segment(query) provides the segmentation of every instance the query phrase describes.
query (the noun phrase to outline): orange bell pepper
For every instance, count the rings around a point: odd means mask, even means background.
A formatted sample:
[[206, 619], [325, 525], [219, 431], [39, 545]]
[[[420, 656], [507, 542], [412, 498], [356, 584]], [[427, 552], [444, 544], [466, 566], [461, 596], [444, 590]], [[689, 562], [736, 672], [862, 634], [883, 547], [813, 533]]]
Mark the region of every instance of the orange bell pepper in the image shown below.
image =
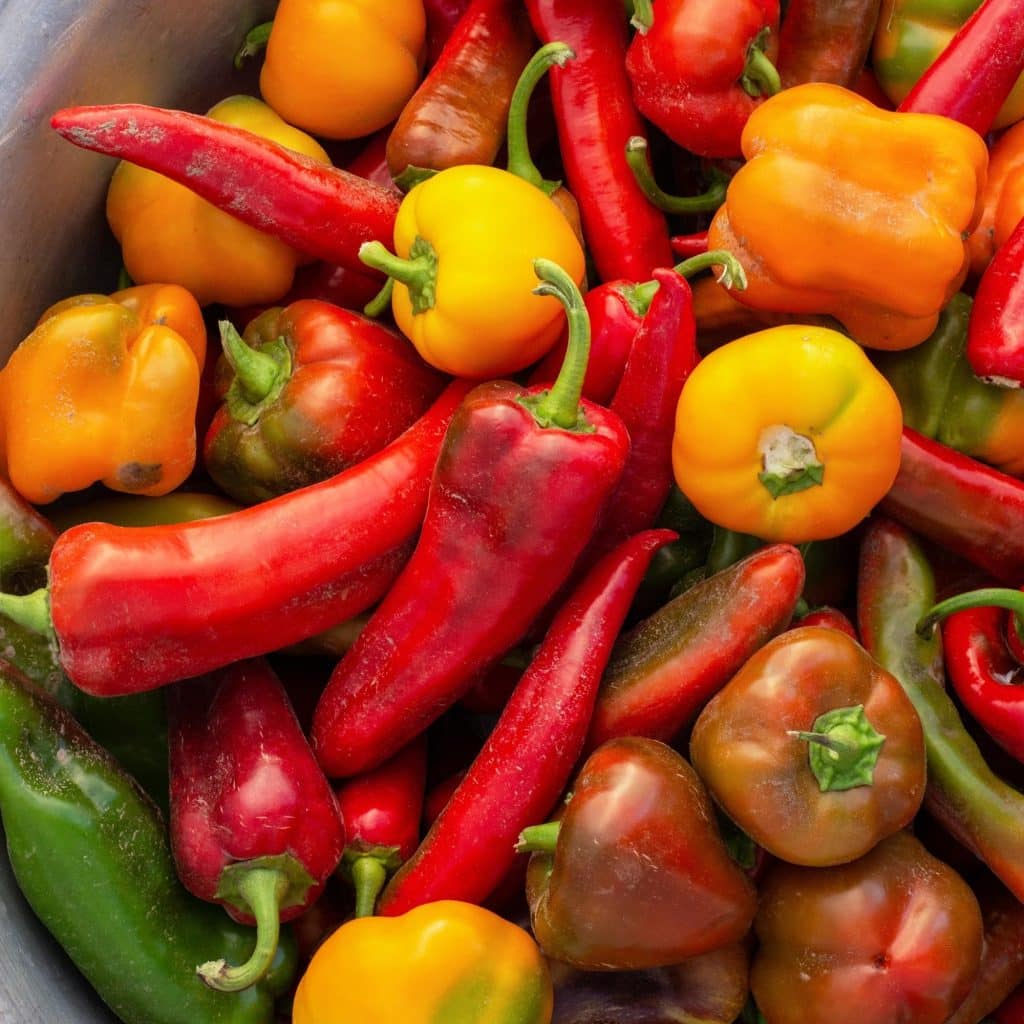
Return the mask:
[[1006, 241], [1018, 223], [1024, 216], [1024, 122], [1020, 122], [1003, 134], [994, 145], [990, 154], [988, 178], [983, 193], [983, 205], [980, 220], [967, 242], [972, 274], [979, 277], [991, 261], [996, 252]]
[[152, 285], [129, 288], [111, 296], [81, 295], [62, 301], [45, 312], [33, 332], [18, 346], [0, 375], [0, 459], [13, 486], [29, 501], [42, 504], [100, 481], [113, 490], [145, 495], [163, 495], [180, 485], [192, 470], [196, 454], [195, 414], [207, 340], [201, 312], [190, 293], [175, 285]]
[[979, 219], [988, 154], [982, 137], [965, 126], [940, 116], [882, 111], [854, 93], [834, 85], [815, 83], [787, 89], [764, 102], [749, 119], [741, 140], [746, 163], [733, 178], [709, 231], [709, 247], [730, 250], [747, 270], [748, 288], [735, 297], [753, 308], [783, 312], [829, 314], [837, 318], [860, 344], [873, 348], [896, 349], [914, 346], [933, 333], [941, 310], [960, 285], [967, 269], [963, 236]]

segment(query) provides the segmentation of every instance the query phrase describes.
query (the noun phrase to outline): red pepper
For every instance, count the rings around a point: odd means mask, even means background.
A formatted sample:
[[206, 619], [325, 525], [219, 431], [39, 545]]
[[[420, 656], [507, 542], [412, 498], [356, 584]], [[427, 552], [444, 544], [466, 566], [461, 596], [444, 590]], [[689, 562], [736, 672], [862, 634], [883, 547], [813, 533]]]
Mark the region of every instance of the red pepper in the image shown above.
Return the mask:
[[186, 112], [132, 104], [67, 108], [52, 115], [51, 126], [65, 138], [82, 148], [124, 159], [170, 178], [247, 224], [273, 235], [303, 253], [365, 273], [366, 268], [357, 255], [364, 241], [391, 241], [400, 194], [343, 170], [319, 163], [240, 128]]
[[665, 217], [648, 202], [625, 160], [625, 146], [630, 137], [643, 134], [644, 125], [634, 106], [624, 65], [628, 34], [621, 0], [526, 0], [533, 28], [543, 43], [558, 41], [568, 45], [577, 57], [550, 73], [552, 95], [566, 179], [579, 205], [586, 239], [601, 280], [647, 280], [655, 268], [673, 263]]
[[780, 91], [779, 75], [770, 61], [777, 51], [780, 10], [778, 0], [658, 0], [652, 14], [649, 0], [639, 5], [634, 23], [640, 27], [629, 48], [626, 64], [638, 110], [679, 145], [698, 155], [713, 157], [741, 156], [740, 136], [748, 118], [766, 97]]
[[343, 872], [354, 884], [356, 900], [355, 911], [357, 917], [371, 916], [388, 876], [412, 856], [419, 842], [421, 819], [423, 813], [427, 756], [426, 737], [421, 736], [374, 770], [347, 781], [335, 791], [348, 840], [342, 859]]
[[588, 326], [582, 296], [567, 274], [550, 261], [536, 260], [535, 267], [544, 284], [536, 291], [561, 299], [570, 318], [570, 343], [565, 367], [550, 392], [497, 381], [480, 386], [466, 399], [451, 424], [439, 459], [421, 536], [409, 563], [352, 648], [336, 668], [317, 709], [313, 726], [314, 747], [326, 772], [336, 777], [371, 769], [419, 733], [463, 695], [483, 670], [516, 644], [566, 578], [591, 535], [605, 502], [621, 475], [630, 443], [619, 417], [579, 398], [588, 348]]
[[675, 254], [685, 259], [700, 255], [708, 251], [709, 246], [707, 229], [702, 231], [686, 235], [675, 235], [670, 240], [672, 249]]
[[437, 61], [443, 49], [458, 23], [471, 4], [471, 0], [423, 0], [427, 23], [427, 65], [432, 65]]
[[1024, 984], [1022, 984], [1005, 1000], [993, 1014], [993, 1018], [996, 1024], [1024, 1024]]
[[829, 82], [853, 89], [864, 66], [878, 20], [880, 0], [789, 0], [779, 38], [778, 68], [783, 88], [810, 82]]
[[905, 427], [903, 431], [900, 468], [892, 487], [879, 506], [883, 511], [914, 531], [974, 563], [1003, 583], [1015, 583], [1024, 577], [1024, 481], [1011, 477]]
[[471, 384], [459, 381], [450, 385], [421, 420], [376, 456], [329, 480], [227, 516], [182, 524], [144, 528], [123, 528], [97, 523], [75, 526], [58, 537], [49, 561], [49, 588], [26, 596], [0, 595], [1, 611], [44, 633], [51, 618], [64, 671], [82, 689], [97, 696], [112, 696], [151, 689], [307, 638], [358, 613], [383, 597], [405, 562], [423, 517], [431, 475], [448, 424]]
[[808, 613], [794, 622], [793, 628], [809, 626], [818, 626], [835, 629], [846, 634], [854, 640], [858, 640], [856, 630], [849, 618], [839, 610], [829, 607], [822, 607]]
[[427, 794], [424, 802], [423, 819], [424, 823], [428, 829], [440, 815], [467, 773], [467, 769], [463, 769], [441, 780]]
[[614, 642], [655, 550], [678, 535], [663, 530], [640, 533], [613, 551], [593, 569], [560, 612], [485, 745], [434, 824], [414, 857], [399, 871], [381, 897], [380, 913], [397, 916], [423, 903], [447, 898], [479, 903], [489, 895], [515, 861], [514, 842], [524, 828], [545, 821], [570, 777], [583, 745], [600, 679]]
[[197, 897], [222, 904], [235, 921], [257, 924], [256, 948], [246, 965], [230, 966], [220, 959], [198, 967], [204, 982], [222, 991], [238, 991], [256, 983], [269, 968], [277, 947], [279, 924], [298, 916], [317, 899], [341, 857], [346, 837], [335, 798], [311, 751], [283, 687], [266, 661], [258, 659], [238, 663], [210, 678], [191, 680], [169, 692], [170, 836], [177, 869], [183, 883]]
[[990, 131], [996, 115], [1024, 68], [1024, 0], [985, 0], [925, 72], [897, 109], [902, 112], [933, 113], [950, 118], [968, 126], [982, 135]]
[[387, 144], [391, 130], [384, 128], [372, 135], [360, 151], [346, 165], [346, 170], [373, 183], [393, 191], [398, 192], [391, 175], [387, 160]]

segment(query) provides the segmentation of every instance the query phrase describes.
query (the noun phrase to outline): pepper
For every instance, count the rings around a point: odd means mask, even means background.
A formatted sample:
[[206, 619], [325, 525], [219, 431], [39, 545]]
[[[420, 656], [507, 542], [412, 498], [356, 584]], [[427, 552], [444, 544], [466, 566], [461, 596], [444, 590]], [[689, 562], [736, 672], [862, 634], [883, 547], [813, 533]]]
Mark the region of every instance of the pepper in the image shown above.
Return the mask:
[[714, 822], [711, 800], [693, 768], [673, 749], [650, 739], [627, 737], [609, 741], [589, 756], [572, 786], [572, 795], [559, 821], [525, 830], [517, 847], [521, 852], [536, 851], [529, 864], [527, 889], [533, 932], [546, 955], [587, 970], [640, 969], [674, 964], [741, 940], [751, 927], [757, 900], [753, 885], [730, 856]]
[[428, 364], [453, 375], [480, 379], [512, 374], [536, 361], [551, 347], [563, 326], [558, 302], [531, 295], [535, 280], [532, 261], [539, 256], [560, 264], [576, 283], [583, 280], [585, 268], [582, 249], [566, 219], [541, 191], [514, 175], [496, 168], [467, 165], [444, 170], [415, 188], [402, 203], [394, 231], [395, 256], [378, 243], [362, 247], [363, 261], [395, 278], [391, 307], [397, 324]]
[[458, 165], [492, 165], [502, 144], [513, 90], [533, 51], [535, 41], [524, 9], [514, 0], [473, 0], [458, 22], [436, 63], [399, 114], [387, 142], [387, 160], [392, 176], [407, 192], [426, 171], [438, 171]]
[[791, 863], [819, 867], [849, 862], [866, 853], [883, 839], [909, 824], [921, 806], [925, 785], [925, 754], [920, 720], [898, 681], [870, 658], [860, 645], [838, 630], [804, 626], [789, 630], [757, 651], [703, 710], [695, 723], [690, 742], [691, 762], [717, 802], [745, 833], [771, 854]]
[[979, 223], [967, 241], [972, 276], [980, 277], [999, 248], [1006, 242], [1013, 230], [1024, 215], [1024, 124], [1016, 124], [1000, 136], [991, 148], [987, 178], [983, 194], [983, 207]]
[[709, 246], [730, 250], [747, 270], [748, 288], [738, 296], [743, 303], [762, 310], [834, 315], [862, 346], [891, 349], [912, 347], [933, 333], [941, 310], [959, 287], [965, 270], [964, 234], [977, 222], [987, 159], [985, 144], [977, 133], [949, 119], [891, 113], [836, 85], [811, 83], [787, 89], [763, 103], [749, 118], [742, 138], [746, 162], [734, 176], [709, 230]]
[[823, 81], [855, 89], [878, 25], [881, 0], [789, 0], [781, 27], [777, 65], [782, 85], [787, 88], [808, 82]]
[[412, 558], [354, 645], [337, 666], [317, 708], [313, 725], [314, 748], [326, 772], [332, 776], [350, 775], [374, 767], [420, 732], [469, 689], [478, 673], [514, 646], [570, 573], [622, 471], [628, 452], [628, 436], [618, 416], [579, 398], [589, 343], [589, 330], [582, 298], [569, 275], [550, 261], [538, 260], [539, 293], [556, 297], [566, 308], [570, 324], [570, 344], [564, 369], [550, 391], [494, 382], [477, 387], [460, 407], [448, 431], [433, 480], [426, 518]]
[[778, 93], [781, 86], [773, 61], [778, 54], [779, 0], [658, 0], [656, 5], [644, 0], [632, 22], [639, 28], [627, 52], [626, 67], [631, 81], [634, 100], [640, 112], [681, 147], [707, 158], [740, 156], [740, 136], [749, 117], [765, 97]]
[[459, 22], [471, 4], [472, 0], [424, 0], [427, 29], [427, 54], [426, 63], [429, 68], [439, 59], [441, 53]]
[[309, 256], [365, 273], [357, 253], [363, 242], [390, 237], [401, 197], [392, 189], [373, 184], [354, 174], [324, 165], [243, 129], [190, 113], [134, 104], [66, 108], [53, 115], [50, 126], [78, 147], [125, 159], [186, 186], [208, 202]]
[[687, 379], [678, 403], [672, 460], [677, 484], [703, 515], [717, 525], [773, 541], [801, 542], [840, 536], [862, 520], [889, 489], [899, 466], [901, 411], [896, 393], [853, 341], [834, 330], [804, 326], [778, 326], [730, 342], [705, 357]]
[[998, 1024], [1022, 1024], [1024, 1020], [1024, 985], [1021, 985], [1007, 998], [993, 1014], [993, 1020]]
[[800, 627], [809, 626], [816, 626], [838, 630], [854, 640], [858, 639], [855, 627], [844, 613], [836, 609], [828, 607], [822, 607], [812, 611], [796, 620], [796, 626]]
[[244, 341], [226, 320], [220, 326], [224, 356], [217, 369], [216, 392], [222, 403], [215, 414], [204, 443], [204, 463], [208, 473], [223, 490], [240, 502], [251, 504], [323, 480], [353, 466], [381, 450], [421, 416], [443, 387], [443, 378], [424, 365], [401, 337], [371, 320], [321, 301], [301, 300], [286, 307], [268, 310], [247, 325]]
[[915, 632], [919, 622], [934, 604], [934, 577], [919, 545], [905, 528], [881, 518], [870, 525], [863, 538], [859, 565], [858, 624], [863, 643], [871, 655], [900, 681], [916, 709], [923, 728], [927, 759], [927, 781], [924, 806], [946, 831], [987, 864], [1018, 899], [1024, 901], [1024, 797], [992, 772], [965, 728], [952, 701], [943, 688], [942, 648], [938, 634], [926, 639]]
[[49, 588], [21, 598], [0, 594], [0, 612], [56, 634], [62, 667], [75, 684], [99, 697], [138, 692], [276, 649], [315, 634], [369, 607], [385, 593], [405, 562], [422, 519], [430, 478], [445, 431], [468, 386], [458, 381], [447, 388], [421, 420], [380, 453], [336, 477], [233, 514], [198, 522], [139, 529], [88, 523], [67, 531], [57, 540], [49, 560]]
[[614, 651], [603, 680], [587, 742], [588, 751], [613, 737], [635, 735], [668, 741], [695, 718], [700, 709], [765, 642], [788, 625], [804, 583], [804, 564], [797, 549], [787, 545], [774, 545], [756, 552], [737, 564], [683, 592], [624, 635]]
[[158, 498], [122, 495], [88, 501], [83, 504], [55, 506], [48, 511], [48, 519], [59, 533], [86, 522], [102, 522], [125, 526], [151, 526], [170, 523], [180, 523], [219, 516], [239, 511], [240, 506], [217, 495], [179, 490]]
[[[123, 262], [132, 279], [139, 284], [158, 282], [181, 285], [202, 305], [217, 302], [240, 305], [277, 301], [290, 289], [297, 266], [307, 259], [301, 253], [254, 226], [243, 224], [228, 211], [219, 210], [187, 187], [150, 170], [122, 160], [114, 171], [107, 194], [106, 212], [109, 224], [121, 247]], [[221, 101], [206, 113], [209, 119], [245, 129], [322, 164], [331, 164], [326, 151], [310, 136], [286, 123], [272, 110], [254, 97], [239, 95]]]
[[514, 843], [522, 830], [543, 821], [555, 805], [582, 751], [601, 676], [617, 636], [655, 549], [677, 536], [672, 531], [656, 530], [641, 533], [619, 545], [592, 569], [558, 614], [481, 751], [433, 824], [417, 852], [392, 879], [381, 900], [380, 912], [392, 916], [433, 900], [448, 899], [483, 902], [515, 864]]
[[252, 933], [189, 895], [177, 880], [160, 813], [129, 776], [60, 708], [24, 687], [11, 667], [0, 662], [0, 808], [12, 868], [22, 890], [37, 915], [114, 1013], [127, 1024], [270, 1024], [274, 1019], [274, 997], [287, 990], [295, 969], [295, 947], [286, 932], [273, 965], [260, 984], [238, 994], [214, 993], [196, 977], [195, 964], [215, 953], [245, 957], [252, 947]]
[[399, 918], [360, 918], [347, 922], [320, 947], [299, 984], [293, 1007], [293, 1024], [335, 1024], [339, 1021], [466, 1024], [550, 1024], [552, 1000], [551, 981], [547, 966], [530, 936], [522, 929], [487, 910], [456, 901], [443, 901], [420, 907]]
[[565, 67], [552, 69], [550, 76], [552, 97], [563, 164], [568, 185], [579, 204], [585, 236], [599, 277], [605, 281], [648, 279], [655, 268], [673, 264], [665, 216], [648, 202], [624, 158], [628, 138], [644, 134], [643, 122], [634, 105], [625, 65], [628, 42], [628, 28], [620, 0], [527, 0], [526, 6], [535, 32], [543, 43], [559, 41], [569, 46], [576, 56]]
[[871, 1020], [872, 1024], [943, 1024], [969, 991], [980, 966], [983, 930], [979, 905], [970, 888], [952, 868], [933, 857], [908, 832], [898, 832], [853, 863], [827, 868], [811, 868], [775, 863], [760, 886], [760, 902], [755, 927], [760, 942], [751, 969], [751, 989], [758, 1006], [772, 1024], [808, 1024], [826, 1019], [842, 1024]]

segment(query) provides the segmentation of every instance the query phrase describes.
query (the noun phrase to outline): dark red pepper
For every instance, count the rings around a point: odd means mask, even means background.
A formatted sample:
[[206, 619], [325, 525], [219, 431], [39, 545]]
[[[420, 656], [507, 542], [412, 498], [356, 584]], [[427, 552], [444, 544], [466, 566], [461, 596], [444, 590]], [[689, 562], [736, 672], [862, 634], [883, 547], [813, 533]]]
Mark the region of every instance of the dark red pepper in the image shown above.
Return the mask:
[[814, 610], [794, 621], [794, 627], [817, 626], [835, 629], [845, 633], [853, 639], [858, 640], [856, 630], [853, 624], [845, 614], [837, 609], [829, 607], [823, 607]]
[[423, 0], [427, 24], [427, 63], [430, 67], [436, 62], [458, 23], [469, 7], [472, 0]]
[[515, 861], [514, 843], [522, 830], [545, 820], [557, 801], [580, 754], [602, 674], [614, 642], [654, 551], [678, 535], [662, 530], [638, 534], [612, 552], [594, 568], [561, 611], [482, 750], [436, 820], [415, 856], [399, 871], [381, 897], [380, 913], [396, 916], [429, 901], [455, 899], [478, 903], [486, 899]]
[[568, 575], [592, 533], [604, 504], [621, 475], [628, 452], [629, 438], [618, 416], [579, 398], [588, 347], [588, 326], [582, 296], [567, 274], [549, 261], [537, 260], [535, 266], [544, 283], [537, 292], [561, 299], [570, 317], [570, 345], [565, 367], [550, 392], [497, 381], [480, 386], [467, 398], [453, 420], [439, 458], [421, 536], [411, 560], [354, 645], [338, 665], [317, 708], [313, 728], [314, 747], [327, 774], [337, 777], [371, 769], [419, 733], [468, 690], [479, 673], [517, 643]]
[[468, 769], [463, 769], [441, 780], [428, 792], [424, 801], [423, 816], [423, 823], [429, 829], [440, 815], [465, 776]]
[[994, 1011], [993, 1018], [996, 1024], [1024, 1024], [1024, 984], [1022, 984]]
[[780, 30], [778, 61], [778, 69], [783, 88], [810, 82], [827, 82], [853, 89], [863, 69], [878, 20], [881, 0], [789, 0]]
[[672, 236], [670, 241], [673, 252], [678, 256], [686, 259], [706, 253], [709, 247], [707, 229], [693, 234]]
[[256, 983], [268, 969], [276, 952], [279, 924], [299, 915], [318, 898], [326, 881], [338, 865], [346, 839], [333, 792], [319, 768], [281, 684], [266, 661], [255, 659], [235, 664], [212, 677], [189, 681], [169, 691], [170, 835], [175, 862], [182, 882], [196, 897], [221, 904], [236, 921], [257, 924], [256, 947], [248, 963], [236, 967], [217, 960], [198, 966], [204, 982], [222, 991], [238, 991]]
[[387, 160], [387, 145], [391, 130], [386, 128], [380, 130], [370, 137], [363, 147], [346, 165], [346, 169], [349, 173], [357, 175], [373, 183], [397, 192], [398, 190], [392, 178]]

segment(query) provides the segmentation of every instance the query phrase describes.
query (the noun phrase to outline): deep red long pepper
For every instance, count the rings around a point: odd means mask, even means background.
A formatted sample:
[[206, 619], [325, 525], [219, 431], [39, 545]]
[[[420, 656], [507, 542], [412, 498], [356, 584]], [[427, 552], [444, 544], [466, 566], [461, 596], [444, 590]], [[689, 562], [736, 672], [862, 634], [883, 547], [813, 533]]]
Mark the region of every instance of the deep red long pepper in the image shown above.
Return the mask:
[[636, 591], [656, 549], [678, 536], [671, 531], [655, 530], [630, 538], [598, 563], [559, 613], [484, 747], [430, 829], [416, 854], [392, 879], [381, 898], [379, 913], [396, 916], [429, 901], [454, 899], [477, 903], [486, 899], [515, 861], [514, 843], [522, 829], [544, 821], [567, 783], [582, 749], [601, 675]]
[[615, 414], [579, 398], [586, 363], [589, 329], [582, 297], [567, 273], [548, 261], [536, 260], [535, 267], [545, 283], [537, 291], [561, 299], [570, 318], [570, 342], [565, 367], [550, 391], [497, 382], [482, 385], [469, 395], [452, 421], [437, 466], [421, 535], [411, 560], [354, 645], [337, 666], [317, 708], [313, 725], [314, 749], [328, 775], [346, 776], [373, 768], [420, 732], [468, 690], [480, 672], [514, 646], [569, 574], [621, 474], [629, 448], [627, 431]]
[[427, 65], [432, 65], [438, 58], [456, 26], [471, 4], [471, 0], [424, 0], [424, 8], [427, 24]]
[[24, 597], [0, 595], [4, 613], [42, 632], [52, 623], [63, 669], [77, 686], [97, 696], [112, 696], [150, 689], [308, 638], [366, 609], [384, 595], [406, 561], [423, 518], [431, 476], [448, 425], [471, 384], [454, 381], [416, 424], [375, 456], [325, 481], [223, 517], [170, 526], [125, 528], [95, 522], [71, 528], [58, 538], [49, 561], [49, 590]]
[[401, 195], [343, 170], [324, 165], [245, 130], [192, 113], [134, 104], [66, 108], [53, 115], [50, 126], [78, 147], [129, 161], [170, 178], [247, 224], [272, 235], [307, 255], [363, 272], [367, 269], [357, 256], [360, 246], [367, 241], [390, 243]]
[[579, 205], [588, 246], [602, 281], [648, 279], [655, 268], [673, 264], [665, 216], [648, 202], [625, 161], [625, 145], [631, 136], [644, 134], [644, 124], [634, 105], [625, 66], [628, 33], [622, 0], [527, 0], [526, 5], [534, 30], [543, 43], [559, 41], [568, 45], [576, 55], [564, 68], [552, 68], [550, 80], [561, 151], [568, 184]]
[[340, 860], [346, 837], [333, 792], [319, 768], [282, 685], [265, 659], [254, 659], [230, 666], [212, 677], [192, 680], [172, 689], [168, 696], [171, 843], [179, 877], [195, 896], [221, 904], [236, 921], [257, 924], [256, 948], [245, 965], [228, 965], [222, 960], [200, 965], [199, 972], [208, 985], [224, 991], [237, 991], [256, 983], [268, 969], [276, 951], [279, 924], [298, 916], [317, 899]]

